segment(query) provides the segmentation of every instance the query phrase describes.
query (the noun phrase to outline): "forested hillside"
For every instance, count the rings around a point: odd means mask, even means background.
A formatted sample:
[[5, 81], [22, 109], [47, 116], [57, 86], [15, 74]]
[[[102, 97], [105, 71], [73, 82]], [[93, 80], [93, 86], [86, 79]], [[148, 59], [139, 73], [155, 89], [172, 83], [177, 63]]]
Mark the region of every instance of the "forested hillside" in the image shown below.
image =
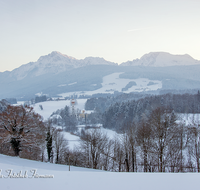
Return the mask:
[[158, 107], [162, 107], [171, 111], [173, 111], [176, 113], [200, 113], [200, 93], [198, 92], [199, 93], [195, 95], [187, 94], [180, 95], [178, 94], [168, 94], [156, 96], [151, 96], [135, 101], [136, 100], [125, 102], [118, 102], [111, 106], [104, 112], [103, 117], [103, 126], [106, 128], [113, 129], [117, 131], [123, 130], [124, 126], [128, 123], [136, 122], [136, 123], [140, 121], [143, 115], [147, 117], [151, 114], [152, 110], [156, 109]]

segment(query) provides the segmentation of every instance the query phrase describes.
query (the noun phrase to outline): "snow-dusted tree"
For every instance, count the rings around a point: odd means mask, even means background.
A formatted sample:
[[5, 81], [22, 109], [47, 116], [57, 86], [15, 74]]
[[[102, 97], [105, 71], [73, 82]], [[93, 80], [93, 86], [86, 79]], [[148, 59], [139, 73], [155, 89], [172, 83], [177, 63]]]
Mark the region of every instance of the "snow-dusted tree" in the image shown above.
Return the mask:
[[127, 137], [128, 149], [130, 157], [130, 165], [133, 166], [129, 169], [133, 172], [137, 171], [137, 163], [136, 159], [137, 149], [138, 144], [137, 143], [137, 125], [134, 123], [130, 123], [128, 126], [126, 133]]
[[61, 164], [62, 162], [63, 160], [64, 162], [64, 154], [67, 152], [68, 148], [68, 146], [67, 148], [68, 144], [65, 138], [64, 139], [64, 135], [61, 132], [61, 130], [55, 130], [54, 132], [53, 139], [55, 151], [56, 157], [55, 163], [57, 164]]
[[96, 129], [89, 131], [86, 132], [84, 138], [83, 136], [81, 146], [84, 152], [85, 162], [87, 166], [87, 164], [94, 169], [100, 169], [100, 166], [99, 166], [101, 159], [101, 155], [104, 154], [104, 148], [108, 147], [106, 146], [108, 142], [108, 138], [106, 134], [103, 134], [100, 130]]
[[188, 128], [189, 135], [190, 137], [189, 142], [190, 140], [190, 145], [189, 145], [191, 150], [190, 150], [192, 155], [194, 159], [194, 161], [196, 164], [197, 172], [200, 172], [200, 124], [199, 119], [197, 116], [195, 119], [195, 115], [193, 115], [193, 119], [192, 123]]
[[50, 121], [49, 119], [46, 123], [46, 131], [47, 129], [46, 136], [46, 140], [45, 138], [46, 142], [47, 154], [48, 158], [48, 162], [50, 162], [50, 160], [53, 156], [53, 135], [54, 129], [52, 123], [51, 119]]
[[125, 153], [122, 141], [120, 138], [115, 137], [113, 147], [113, 166], [114, 164], [113, 168], [114, 170], [119, 172], [124, 171], [124, 167], [123, 167], [125, 159]]
[[14, 152], [15, 156], [19, 156], [20, 151], [24, 150], [30, 153], [34, 151], [38, 151], [39, 149], [39, 144], [43, 142], [44, 138], [44, 124], [42, 121], [42, 117], [34, 112], [32, 107], [26, 106], [12, 106], [8, 105], [6, 110], [5, 110], [1, 113], [0, 114], [0, 129], [1, 133], [0, 133], [2, 140], [3, 143], [9, 142]]
[[152, 131], [152, 130], [150, 126], [149, 126], [147, 121], [143, 119], [140, 123], [137, 132], [137, 142], [140, 147], [141, 151], [141, 156], [143, 161], [142, 166], [143, 164], [143, 170], [144, 172], [148, 172], [149, 170], [149, 164], [151, 155], [152, 139], [152, 135], [151, 137]]
[[125, 164], [126, 172], [129, 172], [130, 168], [129, 166], [130, 164], [129, 165], [130, 160], [129, 162], [130, 158], [129, 147], [128, 137], [126, 133], [123, 135], [123, 146], [125, 158], [124, 163]]
[[176, 136], [177, 128], [176, 119], [177, 119], [173, 112], [171, 114], [170, 111], [162, 107], [159, 107], [152, 111], [152, 112], [149, 118], [150, 128], [151, 126], [151, 137], [153, 141], [152, 146], [154, 154], [158, 156], [157, 163], [159, 173], [160, 172], [165, 172], [165, 166], [167, 162], [167, 152], [169, 151], [170, 145], [175, 138]]
[[53, 151], [52, 142], [52, 134], [51, 136], [50, 131], [48, 131], [47, 134], [46, 141], [47, 141], [46, 145], [48, 157], [48, 162], [50, 162], [50, 160], [53, 155], [52, 151], [53, 153], [52, 149]]

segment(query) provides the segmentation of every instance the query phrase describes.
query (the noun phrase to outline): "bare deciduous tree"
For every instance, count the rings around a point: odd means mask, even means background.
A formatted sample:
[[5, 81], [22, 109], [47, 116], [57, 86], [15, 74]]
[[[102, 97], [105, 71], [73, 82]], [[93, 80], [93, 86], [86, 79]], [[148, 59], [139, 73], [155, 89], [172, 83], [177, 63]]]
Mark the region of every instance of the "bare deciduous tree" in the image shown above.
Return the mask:
[[143, 170], [144, 172], [148, 172], [148, 164], [150, 155], [150, 151], [152, 146], [152, 131], [151, 126], [146, 123], [148, 122], [142, 121], [139, 126], [137, 132], [137, 140], [138, 144], [140, 147], [142, 155], [143, 161], [143, 166], [144, 166]]
[[188, 131], [190, 135], [190, 145], [192, 156], [195, 159], [197, 171], [200, 172], [200, 125], [199, 120], [197, 117], [195, 120], [195, 115], [193, 115], [192, 124], [189, 126]]
[[56, 157], [55, 163], [57, 164], [61, 164], [63, 162], [64, 158], [65, 151], [66, 153], [68, 150], [68, 144], [66, 140], [60, 130], [55, 130], [54, 133], [53, 137], [54, 145], [54, 146]]
[[30, 153], [31, 152], [33, 152], [33, 150], [38, 151], [39, 149], [39, 144], [44, 142], [44, 134], [45, 129], [44, 124], [42, 121], [42, 117], [34, 112], [32, 107], [26, 106], [12, 106], [8, 105], [6, 110], [1, 113], [0, 114], [0, 128], [1, 132], [0, 134], [3, 142], [9, 142], [14, 152], [15, 156], [19, 156], [20, 151], [25, 150]]
[[87, 165], [93, 168], [93, 169], [97, 169], [100, 162], [101, 154], [105, 153], [104, 152], [104, 148], [108, 147], [106, 145], [108, 141], [108, 139], [107, 135], [103, 134], [99, 129], [93, 129], [91, 130], [86, 132], [83, 138], [82, 137], [82, 142], [81, 147], [83, 148], [85, 157], [86, 165]]

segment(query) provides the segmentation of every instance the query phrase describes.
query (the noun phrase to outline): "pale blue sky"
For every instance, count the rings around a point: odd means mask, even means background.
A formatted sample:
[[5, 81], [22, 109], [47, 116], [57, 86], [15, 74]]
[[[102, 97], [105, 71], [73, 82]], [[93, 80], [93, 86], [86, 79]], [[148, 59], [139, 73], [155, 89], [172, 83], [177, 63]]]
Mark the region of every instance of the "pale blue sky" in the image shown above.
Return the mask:
[[89, 56], [102, 57], [109, 61], [120, 63], [138, 58], [146, 53], [158, 51], [163, 51], [175, 54], [189, 54], [194, 58], [200, 60], [200, 0], [0, 0], [0, 22], [1, 26], [0, 31], [0, 72], [7, 70], [11, 70], [32, 61], [36, 61], [40, 56], [49, 54], [53, 51], [57, 51], [79, 59], [83, 59]]

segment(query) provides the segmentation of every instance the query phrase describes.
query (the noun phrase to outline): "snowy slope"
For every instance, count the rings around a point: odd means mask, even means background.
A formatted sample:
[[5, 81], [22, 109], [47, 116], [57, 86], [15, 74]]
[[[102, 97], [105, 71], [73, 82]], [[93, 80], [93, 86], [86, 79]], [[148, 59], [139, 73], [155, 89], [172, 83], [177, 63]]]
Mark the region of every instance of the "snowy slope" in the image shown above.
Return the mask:
[[80, 146], [81, 139], [79, 138], [81, 137], [68, 133], [70, 132], [64, 132], [63, 130], [62, 134], [63, 134], [65, 139], [67, 140], [68, 144], [68, 148], [71, 150], [75, 149], [75, 148]]
[[200, 114], [190, 114], [184, 113], [182, 114], [177, 114], [178, 118], [178, 123], [180, 123], [180, 122], [187, 126], [192, 125], [190, 126], [194, 125], [195, 125], [195, 126], [200, 124]]
[[[70, 100], [61, 100], [57, 101], [48, 101], [37, 103], [34, 105], [30, 105], [33, 106], [35, 112], [39, 114], [43, 117], [44, 120], [47, 120], [51, 115], [51, 114], [59, 109], [61, 109], [65, 107], [66, 106], [70, 106]], [[86, 99], [78, 99], [77, 102], [76, 108], [80, 110], [86, 109], [85, 108], [85, 102], [88, 100]], [[43, 110], [40, 109], [40, 105], [42, 105], [43, 109]]]
[[[103, 172], [103, 171], [74, 167], [71, 166], [71, 171], [68, 171], [68, 166], [64, 165], [59, 165], [39, 162], [23, 159], [1, 155], [0, 156], [0, 185], [2, 190], [16, 189], [25, 190], [35, 190], [44, 189], [53, 190], [57, 189], [62, 190], [66, 189], [75, 190], [119, 190], [125, 189], [148, 190], [176, 190], [178, 189], [183, 190], [194, 189], [198, 189], [200, 183], [199, 179], [200, 175], [196, 173], [174, 174], [176, 173], [121, 173]], [[21, 172], [21, 178], [6, 178], [9, 174], [5, 171], [11, 169], [11, 177], [15, 172], [15, 176]], [[54, 178], [33, 178], [38, 175], [39, 176], [46, 175]], [[32, 174], [35, 170], [37, 175]], [[27, 170], [27, 177], [24, 175]], [[34, 169], [32, 173], [30, 171]]]
[[[76, 148], [80, 147], [81, 140], [79, 136], [71, 134], [71, 133], [63, 131], [62, 133], [64, 136], [64, 137], [68, 143], [68, 147], [70, 150], [74, 150]], [[113, 139], [113, 141], [116, 137], [118, 139], [121, 138], [122, 140], [122, 135], [117, 133], [116, 132], [109, 129], [106, 129], [102, 127], [101, 128], [96, 130], [101, 131], [101, 133], [107, 135], [109, 139]], [[97, 129], [87, 129], [87, 131], [90, 131], [95, 130]], [[80, 129], [82, 128], [79, 128], [79, 133], [80, 131]], [[86, 126], [81, 127], [84, 128]]]
[[[123, 73], [114, 73], [103, 77], [103, 82], [101, 83], [102, 87], [96, 90], [92, 91], [85, 91], [71, 92], [59, 94], [60, 96], [64, 97], [72, 95], [75, 93], [77, 94], [75, 95], [91, 95], [101, 93], [108, 93], [113, 94], [115, 91], [127, 93], [134, 92], [140, 92], [145, 91], [156, 90], [162, 88], [162, 82], [157, 80], [151, 80], [144, 78], [133, 79], [129, 79], [119, 78], [119, 75]], [[134, 82], [137, 84], [125, 90], [123, 90], [129, 82]], [[148, 85], [151, 84], [153, 85]]]
[[122, 63], [121, 66], [145, 66], [160, 67], [173, 66], [190, 65], [195, 65], [200, 64], [200, 61], [194, 59], [189, 55], [188, 54], [182, 55], [173, 55], [169, 53], [163, 52], [152, 52], [147, 54], [146, 54], [139, 59]]

